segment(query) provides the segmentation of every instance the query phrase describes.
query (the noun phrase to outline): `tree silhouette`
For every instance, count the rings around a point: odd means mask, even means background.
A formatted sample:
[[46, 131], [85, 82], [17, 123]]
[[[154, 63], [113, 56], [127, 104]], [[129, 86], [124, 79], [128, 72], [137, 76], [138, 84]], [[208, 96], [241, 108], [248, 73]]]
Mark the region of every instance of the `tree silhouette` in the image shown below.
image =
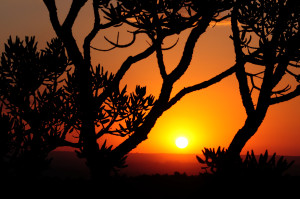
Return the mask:
[[[251, 0], [247, 1], [237, 1], [232, 12], [232, 16], [231, 20], [233, 36], [232, 37], [234, 43], [237, 66], [236, 76], [238, 81], [243, 104], [247, 114], [247, 118], [243, 127], [237, 132], [228, 149], [230, 153], [239, 154], [248, 140], [254, 135], [265, 118], [268, 108], [272, 105], [290, 100], [300, 94], [299, 62], [300, 48], [299, 22], [300, 18], [299, 12], [300, 6], [299, 1], [291, 0], [276, 1], [268, 0]], [[287, 78], [291, 81], [286, 83]]]
[[[60, 40], [54, 39], [49, 43], [46, 49], [39, 52], [34, 37], [26, 37], [24, 42], [17, 37], [14, 42], [10, 37], [5, 47], [5, 52], [1, 55], [0, 76], [0, 81], [3, 86], [0, 90], [1, 98], [1, 115], [0, 119], [1, 129], [1, 166], [3, 166], [3, 171], [9, 176], [17, 174], [18, 177], [27, 177], [37, 176], [44, 169], [48, 166], [50, 162], [47, 158], [48, 153], [60, 146], [71, 146], [82, 150], [81, 138], [76, 142], [67, 138], [69, 134], [76, 135], [76, 131], [80, 130], [81, 121], [80, 120], [77, 106], [78, 102], [78, 82], [74, 73], [71, 72], [73, 68], [65, 53], [65, 49]], [[96, 107], [94, 111], [95, 117], [95, 125], [103, 127], [97, 133], [97, 138], [109, 133], [114, 135], [125, 136], [130, 134], [143, 120], [144, 113], [153, 103], [154, 99], [151, 95], [146, 97], [146, 88], [137, 86], [135, 92], [128, 96], [126, 93], [126, 86], [120, 93], [118, 89], [111, 93], [103, 103]], [[99, 90], [105, 89], [115, 76], [103, 71], [103, 67], [97, 66], [92, 72], [92, 85], [93, 97], [98, 97]], [[106, 148], [104, 143], [98, 154], [98, 159], [102, 160], [106, 157], [106, 153], [110, 151], [111, 147]], [[107, 167], [97, 168], [108, 173], [107, 169], [117, 166], [122, 167], [124, 163], [122, 158], [119, 162], [114, 162]], [[83, 156], [84, 155], [78, 151], [78, 155]]]
[[[65, 19], [60, 24], [55, 1], [53, 0], [43, 0], [49, 12], [50, 20], [57, 35], [63, 42], [69, 57], [75, 69], [73, 74], [69, 73], [66, 90], [74, 96], [70, 102], [75, 110], [75, 126], [79, 133], [79, 155], [85, 158], [94, 178], [107, 176], [114, 165], [122, 166], [125, 156], [140, 143], [146, 139], [150, 131], [160, 116], [184, 96], [189, 93], [209, 86], [232, 74], [236, 70], [234, 66], [213, 78], [207, 81], [183, 89], [171, 99], [172, 86], [186, 71], [191, 61], [195, 45], [198, 39], [205, 31], [211, 22], [218, 22], [229, 17], [219, 15], [224, 11], [230, 9], [232, 5], [230, 0], [207, 0], [203, 1], [185, 0], [175, 1], [171, 0], [153, 1], [141, 1], [131, 0], [107, 1], [93, 0], [92, 5], [94, 17], [94, 24], [88, 35], [84, 38], [83, 51], [79, 48], [72, 33], [72, 28], [79, 12], [88, 0], [73, 0], [69, 11]], [[137, 87], [135, 93], [129, 96], [125, 96], [126, 90], [119, 89], [120, 82], [125, 74], [133, 64], [150, 56], [155, 51], [158, 65], [163, 82], [159, 96], [155, 103], [152, 96], [147, 97], [145, 88]], [[117, 48], [125, 48], [133, 44], [140, 33], [145, 35], [152, 41], [145, 50], [127, 58], [120, 67], [116, 74], [110, 76], [98, 66], [94, 69], [91, 65], [91, 49], [103, 51], [108, 51]], [[169, 74], [167, 74], [162, 51], [170, 49], [178, 43], [166, 48], [163, 44], [164, 40], [168, 37], [176, 35], [187, 29], [191, 29], [180, 61], [176, 68]], [[126, 24], [134, 28], [132, 41], [127, 44], [119, 44], [119, 33], [116, 43], [105, 38], [114, 47], [106, 50], [92, 47], [91, 43], [100, 31], [117, 26], [121, 26]], [[97, 140], [106, 133], [122, 136], [127, 136], [127, 139], [114, 149], [110, 146], [106, 146], [106, 142], [100, 147]], [[115, 122], [119, 123], [119, 129], [111, 130]]]
[[[159, 97], [150, 111], [141, 127], [136, 130], [135, 133], [113, 150], [115, 154], [120, 155], [128, 153], [140, 143], [147, 139], [148, 134], [160, 116], [188, 93], [205, 88], [215, 83], [232, 74], [236, 70], [234, 66], [207, 81], [188, 87], [184, 88], [171, 99], [171, 94], [174, 83], [185, 73], [189, 66], [192, 58], [194, 48], [199, 37], [205, 32], [209, 25], [209, 23], [214, 21], [218, 22], [229, 17], [226, 15], [220, 18], [220, 14], [231, 8], [231, 1], [220, 1], [216, 0], [198, 1], [190, 1], [186, 0], [176, 1], [169, 0], [161, 1], [139, 1], [134, 0], [130, 1], [122, 1], [125, 13], [133, 13], [131, 17], [124, 22], [138, 29], [133, 34], [146, 33], [150, 39], [154, 48], [161, 77], [163, 81]], [[172, 48], [176, 43], [170, 47], [164, 47], [164, 40], [169, 37], [180, 34], [185, 29], [191, 29], [190, 33], [184, 47], [182, 56], [178, 64], [173, 71], [167, 74], [163, 51]]]
[[0, 75], [0, 82], [1, 86], [0, 90], [1, 112], [1, 158], [7, 169], [19, 175], [35, 176], [45, 169], [49, 163], [47, 156], [49, 152], [57, 147], [63, 140], [69, 129], [63, 117], [68, 110], [65, 105], [65, 96], [62, 89], [58, 87], [58, 83], [63, 80], [62, 76], [68, 68], [69, 64], [64, 48], [58, 39], [54, 39], [47, 45], [46, 49], [39, 52], [34, 37], [26, 37], [24, 42], [17, 37], [14, 42], [10, 37], [1, 56]]

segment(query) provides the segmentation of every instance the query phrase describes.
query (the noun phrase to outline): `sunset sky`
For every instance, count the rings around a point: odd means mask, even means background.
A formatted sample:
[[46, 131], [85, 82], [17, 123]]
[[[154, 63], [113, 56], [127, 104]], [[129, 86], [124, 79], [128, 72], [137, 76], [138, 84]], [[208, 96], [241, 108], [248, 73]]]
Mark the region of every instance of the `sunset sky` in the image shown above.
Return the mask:
[[[187, 153], [200, 154], [203, 147], [228, 147], [236, 132], [243, 126], [246, 116], [238, 90], [237, 78], [233, 75], [206, 89], [195, 92], [186, 96], [174, 106], [163, 114], [149, 134], [149, 139], [141, 143], [133, 152], [146, 153]], [[252, 149], [258, 154], [268, 149], [271, 153], [275, 152], [281, 155], [300, 155], [300, 96], [289, 101], [271, 106], [263, 123], [256, 134], [247, 144], [242, 153]], [[195, 49], [192, 62], [188, 70], [184, 75], [175, 85], [173, 95], [183, 88], [207, 80], [235, 64], [235, 57], [232, 42], [229, 36], [231, 32], [229, 23], [223, 23], [208, 29], [199, 39]], [[39, 48], [43, 48], [46, 42], [55, 37], [46, 8], [41, 0], [0, 0], [0, 52], [3, 52], [4, 43], [11, 34], [13, 38], [18, 35], [22, 39], [26, 36], [36, 36], [39, 43]], [[162, 82], [156, 62], [155, 55], [132, 66], [122, 81], [122, 86], [127, 85], [128, 91], [132, 91], [136, 85], [147, 86], [147, 93], [158, 96]], [[132, 47], [125, 49], [118, 49], [108, 52], [92, 51], [93, 65], [100, 64], [107, 70], [115, 73], [122, 63], [128, 56], [137, 54], [148, 45], [145, 37], [139, 37]], [[79, 45], [82, 46], [82, 40], [90, 29], [93, 22], [91, 16], [90, 1], [79, 14], [73, 32]], [[181, 56], [186, 37], [189, 31], [185, 31], [180, 36], [171, 38], [167, 43], [171, 44], [179, 38], [179, 42], [175, 48], [164, 52], [169, 72], [177, 64]], [[93, 43], [94, 47], [106, 49], [111, 46], [102, 38], [106, 36], [113, 41], [117, 38], [117, 29], [100, 33]], [[59, 0], [58, 9], [61, 19], [65, 16], [71, 0]], [[185, 149], [176, 148], [175, 141], [180, 136], [187, 137], [189, 144]], [[120, 43], [126, 43], [131, 40], [131, 35], [120, 29]], [[120, 142], [120, 138], [109, 138], [108, 143], [113, 144]]]

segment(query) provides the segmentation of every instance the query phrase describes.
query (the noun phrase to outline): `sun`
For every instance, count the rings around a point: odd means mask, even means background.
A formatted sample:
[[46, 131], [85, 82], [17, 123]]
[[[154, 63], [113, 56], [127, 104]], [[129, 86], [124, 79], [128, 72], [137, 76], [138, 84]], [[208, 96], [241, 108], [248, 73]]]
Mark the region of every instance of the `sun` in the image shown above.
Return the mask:
[[175, 142], [175, 143], [177, 147], [182, 149], [187, 147], [188, 143], [188, 142], [187, 138], [183, 137], [178, 137]]

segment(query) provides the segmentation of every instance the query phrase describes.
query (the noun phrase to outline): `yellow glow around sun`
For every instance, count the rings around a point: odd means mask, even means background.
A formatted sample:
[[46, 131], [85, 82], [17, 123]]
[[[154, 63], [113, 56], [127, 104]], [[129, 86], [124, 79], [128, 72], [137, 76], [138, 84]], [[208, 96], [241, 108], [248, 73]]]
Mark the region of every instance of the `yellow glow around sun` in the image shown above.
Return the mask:
[[176, 146], [179, 148], [186, 148], [188, 144], [188, 142], [187, 138], [183, 137], [178, 137], [175, 142]]

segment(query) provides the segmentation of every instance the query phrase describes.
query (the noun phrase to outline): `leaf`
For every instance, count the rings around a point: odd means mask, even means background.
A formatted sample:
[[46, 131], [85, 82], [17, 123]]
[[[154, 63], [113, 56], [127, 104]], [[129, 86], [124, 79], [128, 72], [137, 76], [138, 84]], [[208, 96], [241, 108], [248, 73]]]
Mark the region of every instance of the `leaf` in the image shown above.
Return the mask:
[[268, 156], [268, 152], [267, 149], [264, 155], [261, 154], [259, 158], [259, 164], [266, 164], [267, 162]]
[[122, 91], [121, 90], [120, 96], [124, 96], [126, 92], [127, 86], [126, 84], [125, 86]]
[[124, 132], [126, 132], [126, 130], [120, 123], [119, 125], [120, 129]]
[[290, 168], [295, 162], [295, 160], [293, 160], [288, 164], [286, 169]]
[[101, 150], [101, 151], [106, 149], [106, 144], [107, 140], [105, 138], [105, 140], [100, 150]]
[[112, 147], [114, 146], [112, 145], [111, 145], [105, 150], [111, 151]]
[[205, 161], [203, 159], [196, 155], [196, 157], [199, 163], [204, 164], [205, 164]]
[[269, 165], [275, 166], [275, 162], [276, 154], [275, 152], [268, 162]]

